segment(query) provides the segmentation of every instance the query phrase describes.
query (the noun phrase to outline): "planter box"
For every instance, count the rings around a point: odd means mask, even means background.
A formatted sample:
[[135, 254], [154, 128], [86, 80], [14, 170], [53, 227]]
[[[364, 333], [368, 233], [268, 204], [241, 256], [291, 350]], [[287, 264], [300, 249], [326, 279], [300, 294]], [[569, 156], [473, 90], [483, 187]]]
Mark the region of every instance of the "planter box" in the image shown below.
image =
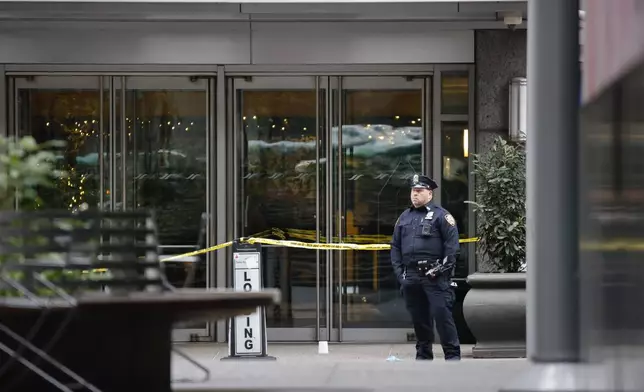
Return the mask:
[[467, 281], [471, 287], [463, 302], [463, 311], [466, 323], [476, 339], [477, 343], [473, 349], [473, 358], [525, 358], [526, 352], [526, 273], [476, 273], [468, 276]]

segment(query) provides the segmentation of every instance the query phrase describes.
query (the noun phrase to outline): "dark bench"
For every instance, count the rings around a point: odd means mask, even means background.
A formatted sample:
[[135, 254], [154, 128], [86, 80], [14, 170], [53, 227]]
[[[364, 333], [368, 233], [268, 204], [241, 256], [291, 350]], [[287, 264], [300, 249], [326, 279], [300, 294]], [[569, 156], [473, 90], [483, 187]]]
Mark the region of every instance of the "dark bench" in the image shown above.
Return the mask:
[[12, 212], [0, 214], [0, 289], [3, 295], [0, 299], [0, 385], [3, 391], [37, 391], [82, 390], [125, 391], [130, 390], [171, 391], [171, 334], [174, 323], [185, 321], [211, 321], [253, 312], [259, 306], [267, 306], [279, 301], [279, 293], [275, 291], [247, 293], [190, 289], [176, 289], [166, 281], [163, 263], [159, 262], [157, 238], [153, 215], [148, 212], [114, 213], [93, 211], [72, 215], [68, 212], [47, 211], [43, 212]]

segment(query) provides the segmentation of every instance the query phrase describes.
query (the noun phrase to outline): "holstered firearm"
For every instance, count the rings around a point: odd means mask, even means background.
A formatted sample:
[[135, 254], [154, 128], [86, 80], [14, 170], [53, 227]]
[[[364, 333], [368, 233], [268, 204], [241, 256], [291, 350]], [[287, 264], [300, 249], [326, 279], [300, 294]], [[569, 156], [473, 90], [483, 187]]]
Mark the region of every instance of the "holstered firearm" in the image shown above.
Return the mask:
[[434, 260], [436, 261], [422, 260], [417, 262], [417, 266], [419, 275], [428, 277], [428, 278], [432, 279], [436, 277], [437, 273], [440, 269], [441, 264], [440, 263], [440, 259]]

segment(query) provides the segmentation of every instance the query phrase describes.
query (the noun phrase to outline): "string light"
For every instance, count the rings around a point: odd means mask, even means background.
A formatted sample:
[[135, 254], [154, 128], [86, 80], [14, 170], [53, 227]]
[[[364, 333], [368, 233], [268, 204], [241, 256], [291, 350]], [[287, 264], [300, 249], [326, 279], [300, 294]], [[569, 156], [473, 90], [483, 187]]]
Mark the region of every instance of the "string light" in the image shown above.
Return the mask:
[[[100, 124], [96, 119], [73, 121], [68, 127], [70, 114], [63, 122], [47, 121], [45, 126], [50, 127], [54, 124], [63, 128], [68, 140], [68, 152], [75, 155], [80, 151], [89, 138], [98, 138], [100, 134], [97, 129]], [[87, 173], [80, 173], [70, 164], [66, 164], [69, 177], [61, 179], [67, 207], [73, 209], [87, 202], [87, 198], [92, 193], [88, 191], [88, 182], [94, 175]], [[291, 135], [290, 131], [297, 132], [294, 137], [302, 142], [315, 142], [315, 135], [305, 134], [309, 127], [292, 125], [298, 123], [291, 118], [260, 117], [256, 115], [242, 117], [246, 129], [250, 127], [246, 120], [251, 118], [253, 128], [261, 129], [265, 127], [272, 129], [280, 128], [284, 135]], [[404, 118], [399, 115], [390, 116], [390, 120], [383, 123], [390, 124], [394, 129], [387, 132], [386, 136], [376, 134], [367, 136], [370, 141], [374, 137], [393, 145], [396, 139], [395, 133], [408, 134], [412, 131], [406, 128], [411, 126], [418, 127], [422, 122], [421, 118], [414, 119]], [[194, 125], [194, 122], [181, 121], [175, 118], [175, 121], [167, 121], [167, 116], [158, 128], [189, 132]], [[133, 136], [131, 130], [152, 126], [152, 120], [126, 117], [126, 126], [128, 138]], [[364, 124], [365, 128], [376, 131], [380, 125]], [[110, 195], [109, 189], [105, 194]], [[89, 190], [95, 187], [90, 185]], [[281, 138], [290, 136], [277, 136]]]
[[[60, 128], [67, 142], [66, 153], [76, 158], [82, 154], [83, 148], [90, 139], [100, 137], [98, 129], [100, 122], [95, 119], [73, 119], [74, 115], [79, 110], [71, 110], [61, 119], [51, 119], [45, 123], [47, 128]], [[87, 206], [88, 197], [94, 196], [92, 190], [96, 185], [88, 185], [90, 181], [96, 175], [79, 172], [76, 167], [76, 162], [64, 162], [59, 168], [68, 174], [60, 178], [58, 187], [61, 192], [63, 205], [71, 210], [77, 209], [84, 205]], [[126, 117], [125, 126], [129, 138], [133, 137], [132, 129], [149, 128], [153, 120]], [[181, 129], [188, 133], [195, 122], [187, 122], [175, 118], [174, 122], [165, 120], [158, 127], [170, 130]], [[105, 189], [105, 194], [109, 196], [111, 191]], [[52, 129], [51, 133], [56, 133]]]

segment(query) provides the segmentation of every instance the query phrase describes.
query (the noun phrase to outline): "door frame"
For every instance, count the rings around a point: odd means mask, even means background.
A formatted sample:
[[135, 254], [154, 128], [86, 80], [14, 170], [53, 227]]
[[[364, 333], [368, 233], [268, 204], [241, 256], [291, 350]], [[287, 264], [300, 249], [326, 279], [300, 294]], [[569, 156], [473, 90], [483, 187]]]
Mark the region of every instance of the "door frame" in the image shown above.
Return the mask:
[[[230, 107], [228, 123], [228, 138], [232, 145], [232, 185], [228, 194], [231, 201], [232, 221], [232, 238], [239, 238], [241, 234], [240, 227], [246, 219], [244, 212], [240, 210], [241, 201], [244, 197], [240, 171], [244, 158], [242, 149], [241, 124], [238, 95], [239, 91], [284, 90], [299, 90], [314, 91], [316, 96], [316, 139], [319, 146], [321, 140], [320, 129], [320, 103], [321, 91], [328, 88], [319, 76], [307, 75], [281, 75], [277, 76], [253, 75], [231, 76], [226, 79], [228, 94], [226, 98], [226, 104]], [[320, 295], [321, 289], [329, 286], [328, 277], [322, 283], [320, 274], [322, 251], [317, 250], [316, 255], [316, 327], [281, 328], [267, 328], [267, 338], [271, 341], [290, 341], [294, 342], [328, 340], [337, 335], [337, 330], [331, 330], [330, 335], [327, 327], [321, 325], [322, 305], [324, 299], [328, 305], [328, 300]], [[316, 236], [318, 242], [320, 237], [321, 218], [320, 191], [320, 149], [316, 148]], [[227, 275], [230, 280], [232, 271], [228, 271]], [[327, 318], [329, 312], [325, 312]]]
[[[298, 89], [315, 90], [319, 99], [321, 90], [334, 91], [340, 88], [356, 90], [363, 89], [385, 89], [400, 90], [405, 88], [400, 78], [406, 78], [414, 87], [409, 89], [420, 89], [422, 96], [423, 132], [423, 143], [422, 152], [423, 170], [427, 173], [432, 173], [433, 162], [424, 158], [433, 152], [434, 117], [432, 96], [434, 89], [432, 82], [433, 76], [431, 71], [400, 76], [392, 72], [389, 76], [379, 75], [373, 72], [365, 73], [348, 72], [348, 76], [293, 73], [255, 73], [226, 75], [227, 90], [226, 103], [228, 109], [227, 132], [232, 154], [229, 164], [233, 167], [228, 195], [233, 218], [232, 238], [239, 238], [239, 223], [243, 213], [238, 208], [241, 195], [239, 190], [241, 185], [240, 172], [242, 160], [240, 133], [240, 118], [237, 96], [237, 91], [253, 89], [287, 90]], [[317, 278], [318, 294], [323, 287], [326, 298], [319, 296], [317, 306], [317, 328], [268, 328], [267, 335], [269, 340], [274, 342], [287, 341], [309, 341], [326, 340], [334, 342], [351, 341], [363, 341], [399, 342], [411, 331], [411, 327], [398, 329], [382, 328], [342, 328], [342, 319], [334, 320], [334, 314], [342, 315], [342, 301], [334, 304], [335, 291], [341, 294], [342, 277], [334, 274], [334, 263], [339, 263], [337, 271], [342, 269], [342, 259], [338, 259], [339, 252], [329, 251], [318, 251], [317, 262]], [[318, 125], [316, 135], [318, 143], [325, 143], [327, 152], [333, 145], [331, 127], [336, 125], [342, 115], [341, 100], [332, 101], [332, 94], [326, 94], [325, 113], [318, 112]], [[333, 224], [332, 219], [333, 203], [337, 203], [342, 187], [330, 186], [332, 166], [342, 162], [333, 163], [326, 159], [327, 176], [325, 189], [327, 229], [327, 233], [321, 233], [320, 179], [318, 179], [317, 221], [318, 235], [325, 235], [329, 239], [338, 233], [331, 233]], [[320, 275], [321, 256], [326, 258], [326, 278], [322, 283]], [[322, 115], [325, 119], [325, 134], [321, 136], [319, 122]], [[321, 308], [325, 309], [324, 325], [320, 324]], [[320, 165], [320, 157], [318, 153], [316, 164]], [[323, 308], [320, 301], [327, 301]]]
[[[124, 134], [119, 132], [120, 137], [115, 137], [117, 128], [124, 129], [125, 116], [121, 116], [121, 121], [117, 125], [115, 120], [117, 111], [123, 113], [127, 103], [126, 100], [120, 100], [120, 107], [116, 109], [116, 94], [126, 92], [133, 87], [153, 90], [166, 89], [196, 89], [188, 83], [193, 74], [182, 74], [164, 75], [145, 73], [114, 75], [108, 73], [94, 74], [75, 74], [71, 72], [60, 73], [10, 74], [7, 82], [8, 100], [8, 135], [19, 135], [20, 117], [17, 92], [21, 89], [38, 89], [69, 90], [84, 89], [97, 91], [99, 95], [99, 132], [103, 135], [99, 140], [99, 156], [105, 156], [109, 159], [99, 159], [99, 170], [100, 174], [99, 189], [100, 194], [99, 203], [111, 210], [117, 209], [117, 200], [111, 199], [109, 205], [105, 205], [105, 188], [124, 190], [130, 180], [126, 174], [126, 168], [121, 167], [119, 176], [116, 159], [118, 151], [127, 146]], [[215, 158], [215, 143], [213, 135], [215, 120], [213, 97], [216, 79], [209, 75], [202, 89], [206, 91], [207, 124], [206, 137], [207, 153], [206, 180], [207, 184], [206, 213], [212, 218], [216, 213], [213, 191], [215, 185], [211, 175]], [[175, 328], [172, 333], [172, 340], [178, 342], [204, 338], [211, 339], [212, 323], [206, 323], [204, 328], [193, 329]], [[206, 275], [207, 287], [213, 287], [215, 280], [213, 264], [215, 255], [209, 252], [206, 256]], [[214, 219], [209, 219], [206, 231], [206, 247], [214, 245], [215, 232]], [[123, 192], [116, 197], [127, 206], [128, 202]], [[110, 119], [109, 126], [105, 126], [106, 112]], [[180, 76], [186, 78], [184, 82], [179, 81]], [[194, 243], [186, 245], [194, 248]]]
[[[216, 160], [213, 131], [215, 122], [215, 113], [212, 107], [213, 97], [216, 91], [215, 78], [208, 76], [180, 75], [125, 75], [116, 77], [118, 81], [114, 86], [125, 92], [127, 97], [127, 93], [133, 90], [156, 91], [160, 90], [169, 91], [177, 90], [184, 91], [203, 91], [205, 95], [204, 109], [207, 117], [205, 135], [206, 157], [206, 199], [205, 212], [208, 218], [206, 222], [206, 240], [205, 247], [214, 246], [216, 233], [213, 229], [217, 214], [215, 206], [213, 192], [215, 185], [211, 162]], [[174, 342], [183, 342], [199, 340], [211, 340], [212, 322], [203, 322], [204, 328], [188, 328], [174, 327], [172, 337]], [[206, 256], [206, 288], [215, 287], [216, 276], [213, 266], [216, 254], [209, 252]], [[167, 246], [160, 244], [161, 255], [168, 249], [182, 249], [187, 252], [194, 249], [195, 244], [190, 244]], [[123, 171], [122, 181], [126, 184], [134, 181], [127, 173], [127, 169]], [[122, 105], [122, 110], [129, 104], [127, 98]], [[126, 126], [122, 115], [121, 127]], [[132, 207], [131, 202], [126, 200], [127, 207]], [[123, 139], [122, 133], [121, 145], [127, 145]], [[127, 163], [135, 163], [128, 159]]]
[[[407, 90], [421, 92], [421, 122], [422, 126], [421, 169], [424, 173], [432, 173], [432, 162], [424, 158], [432, 153], [432, 137], [432, 82], [433, 74], [429, 72], [423, 75], [383, 76], [363, 75], [339, 76], [335, 77], [334, 85], [339, 92], [336, 104], [333, 108], [338, 113], [332, 113], [336, 119], [334, 126], [343, 126], [344, 112], [345, 108], [344, 91], [376, 90], [381, 91], [391, 90], [396, 91]], [[341, 251], [330, 252], [332, 268], [336, 267], [337, 274], [332, 275], [337, 282], [332, 282], [331, 289], [339, 295], [334, 299], [331, 310], [333, 316], [337, 316], [337, 320], [331, 319], [338, 331], [337, 342], [400, 342], [405, 340], [408, 333], [413, 331], [411, 325], [406, 328], [348, 328], [344, 326], [343, 311], [348, 294], [343, 279], [346, 272], [345, 258], [346, 254]], [[334, 212], [339, 219], [334, 226], [338, 231], [333, 233], [342, 243], [345, 236], [341, 228], [346, 221], [345, 216], [346, 194], [344, 190], [346, 179], [342, 171], [344, 166], [341, 137], [337, 147], [336, 162], [332, 162], [338, 173], [329, 186], [327, 197], [336, 203]]]
[[[451, 65], [442, 64], [435, 66], [433, 85], [433, 144], [433, 175], [438, 185], [442, 186], [442, 165], [441, 154], [442, 142], [441, 138], [443, 124], [451, 122], [467, 123], [469, 127], [468, 136], [468, 142], [469, 156], [468, 161], [470, 172], [473, 168], [473, 157], [478, 151], [478, 135], [476, 115], [476, 68], [474, 64]], [[468, 114], [442, 114], [442, 73], [467, 72], [468, 78]], [[468, 273], [471, 274], [477, 271], [476, 244], [470, 241], [465, 247], [468, 257]], [[468, 206], [468, 218], [467, 237], [476, 237], [476, 215], [472, 207]], [[470, 173], [468, 180], [468, 200], [476, 200], [475, 192], [476, 182], [475, 176]], [[440, 204], [442, 191], [435, 194]], [[455, 281], [466, 281], [462, 278], [456, 278]]]

